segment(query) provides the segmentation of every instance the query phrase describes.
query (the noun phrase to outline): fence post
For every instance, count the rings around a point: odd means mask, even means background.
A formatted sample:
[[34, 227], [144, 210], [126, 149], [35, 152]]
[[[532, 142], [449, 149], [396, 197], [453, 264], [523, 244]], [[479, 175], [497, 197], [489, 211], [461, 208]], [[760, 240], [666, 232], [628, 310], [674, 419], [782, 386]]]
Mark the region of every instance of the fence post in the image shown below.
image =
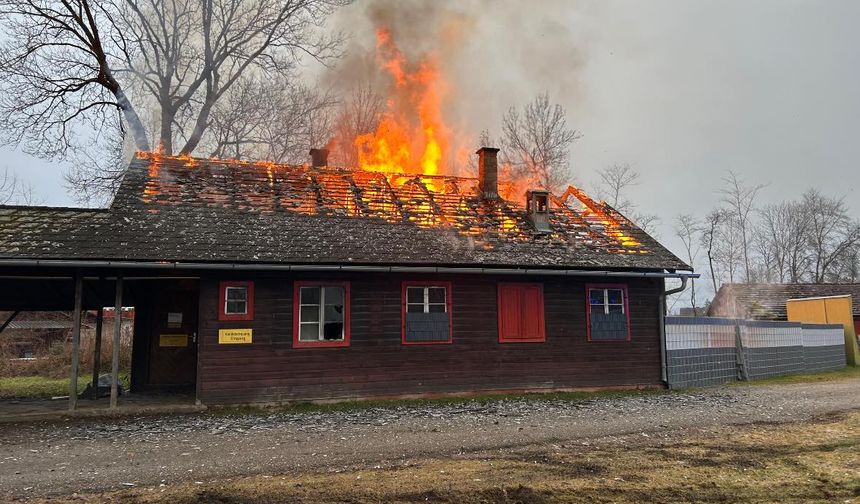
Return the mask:
[[111, 390], [109, 408], [114, 410], [117, 406], [118, 394], [118, 379], [122, 321], [123, 275], [119, 272], [116, 279], [115, 290], [114, 325], [114, 330], [112, 364]]
[[749, 381], [746, 363], [746, 359], [740, 325], [742, 321], [738, 320], [735, 320], [735, 342], [738, 366], [738, 379], [741, 381]]

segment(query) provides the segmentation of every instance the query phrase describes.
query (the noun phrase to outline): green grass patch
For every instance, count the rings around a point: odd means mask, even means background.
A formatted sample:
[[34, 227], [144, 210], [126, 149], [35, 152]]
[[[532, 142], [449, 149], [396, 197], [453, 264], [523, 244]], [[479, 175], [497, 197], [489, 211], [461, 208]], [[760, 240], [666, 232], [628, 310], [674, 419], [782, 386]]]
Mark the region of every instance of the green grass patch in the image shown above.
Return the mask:
[[803, 383], [826, 382], [836, 381], [855, 378], [860, 378], [860, 367], [848, 366], [842, 369], [834, 371], [804, 374], [796, 374], [751, 381], [734, 382], [733, 385], [758, 385], [781, 384]]
[[[29, 376], [25, 377], [6, 377], [0, 378], [0, 399], [27, 398], [48, 398], [58, 396], [67, 396], [69, 392], [69, 378], [51, 378], [39, 376]], [[90, 375], [79, 376], [77, 390], [80, 394], [91, 380]], [[130, 377], [128, 372], [119, 372], [120, 382], [124, 388], [129, 389]]]

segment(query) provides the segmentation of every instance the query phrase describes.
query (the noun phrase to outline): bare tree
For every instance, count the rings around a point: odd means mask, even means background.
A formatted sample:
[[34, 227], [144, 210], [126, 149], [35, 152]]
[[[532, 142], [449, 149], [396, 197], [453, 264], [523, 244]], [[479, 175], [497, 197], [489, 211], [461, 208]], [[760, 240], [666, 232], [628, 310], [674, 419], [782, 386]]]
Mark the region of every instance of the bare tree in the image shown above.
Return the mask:
[[316, 87], [277, 81], [273, 82], [249, 79], [234, 89], [211, 114], [213, 124], [209, 141], [202, 145], [214, 156], [225, 157], [264, 159], [279, 162], [305, 162], [309, 147], [325, 146], [332, 135], [332, 114], [337, 101], [331, 93]]
[[503, 117], [501, 145], [503, 156], [503, 162], [509, 164], [515, 171], [516, 175], [527, 178], [531, 182], [554, 192], [573, 179], [569, 164], [569, 150], [572, 143], [582, 137], [579, 132], [568, 127], [564, 108], [558, 104], [551, 104], [548, 93], [542, 93], [524, 107], [521, 112], [512, 107]]
[[644, 231], [654, 237], [658, 236], [658, 227], [661, 221], [658, 215], [640, 212], [636, 211], [637, 206], [628, 196], [629, 190], [639, 184], [640, 174], [628, 163], [615, 163], [599, 171], [600, 180], [595, 191], [598, 197], [604, 200], [617, 210], [629, 218]]
[[725, 186], [720, 192], [724, 202], [727, 206], [729, 221], [735, 227], [739, 235], [741, 254], [742, 252], [746, 282], [750, 282], [751, 275], [750, 250], [751, 225], [750, 218], [754, 211], [757, 195], [764, 185], [748, 186], [742, 178], [734, 171], [730, 171], [723, 179]]
[[705, 217], [705, 223], [702, 228], [701, 241], [702, 245], [706, 248], [710, 274], [712, 280], [714, 293], [718, 291], [717, 281], [717, 277], [715, 269], [715, 246], [719, 236], [718, 231], [723, 220], [723, 213], [718, 210], [713, 210]]
[[123, 19], [127, 20], [127, 40], [138, 51], [129, 54], [128, 68], [158, 105], [161, 114], [159, 144], [166, 154], [174, 153], [174, 140], [182, 140], [181, 153], [193, 153], [211, 122], [210, 117], [217, 103], [248, 75], [256, 75], [268, 79], [292, 79], [298, 57], [308, 55], [324, 63], [338, 55], [343, 35], [319, 36], [313, 31], [336, 7], [345, 4], [345, 0], [149, 0], [145, 1], [125, 0], [122, 4]]
[[[696, 238], [700, 231], [700, 225], [696, 218], [689, 214], [681, 214], [676, 218], [675, 225], [675, 234], [682, 242], [684, 246], [686, 256], [685, 258], [690, 266], [695, 268], [695, 264], [700, 250], [700, 246]], [[691, 305], [695, 313], [697, 305], [696, 296], [695, 279], [691, 279], [691, 293], [690, 297]]]
[[31, 184], [23, 181], [16, 174], [7, 167], [0, 172], [0, 205], [14, 204], [27, 205], [34, 205], [42, 203], [35, 195], [35, 192]]
[[0, 174], [0, 204], [6, 205], [10, 203], [14, 198], [18, 190], [18, 182], [17, 177], [7, 168], [2, 169], [4, 170]]
[[[0, 23], [7, 37], [0, 56], [0, 113], [4, 119], [4, 141], [24, 144], [29, 152], [49, 157], [64, 156], [82, 140], [78, 132], [80, 124], [89, 124], [115, 144], [126, 129], [130, 130], [137, 150], [148, 150], [156, 144], [164, 152], [191, 153], [206, 140], [205, 135], [214, 123], [212, 113], [248, 76], [274, 80], [294, 78], [296, 61], [304, 54], [326, 63], [339, 55], [343, 35], [319, 35], [316, 29], [333, 10], [349, 0], [99, 0], [0, 0]], [[153, 110], [158, 117], [157, 132], [147, 130], [143, 110]], [[119, 112], [119, 120], [109, 121], [110, 114]], [[116, 128], [104, 129], [103, 124], [114, 124]]]
[[654, 238], [659, 240], [660, 236], [659, 227], [663, 220], [657, 214], [641, 213], [635, 213], [630, 219], [642, 230]]
[[635, 206], [627, 196], [627, 192], [630, 188], [639, 184], [640, 174], [628, 163], [619, 164], [617, 163], [609, 166], [604, 169], [599, 171], [600, 181], [597, 188], [597, 196], [606, 201], [615, 209], [624, 214], [631, 212], [635, 209]]
[[779, 282], [787, 282], [796, 283], [800, 281], [809, 267], [809, 258], [806, 254], [810, 221], [808, 212], [802, 203], [792, 202], [782, 202], [764, 206], [760, 211], [761, 218], [758, 230], [758, 239], [761, 243], [761, 247], [765, 249], [762, 253], [763, 268], [773, 272], [773, 278]]
[[341, 104], [340, 109], [335, 120], [334, 133], [334, 140], [332, 146], [332, 161], [339, 166], [353, 167], [357, 166], [359, 161], [358, 150], [353, 141], [360, 136], [376, 131], [385, 106], [385, 100], [380, 96], [369, 83], [359, 83]]
[[0, 114], [5, 125], [2, 129], [4, 142], [22, 143], [28, 152], [48, 157], [63, 156], [76, 142], [76, 129], [83, 124], [96, 124], [110, 114], [118, 112], [122, 114], [138, 148], [142, 150], [150, 150], [147, 135], [139, 116], [115, 70], [115, 63], [120, 61], [122, 50], [128, 46], [123, 42], [123, 27], [118, 24], [118, 11], [114, 3], [84, 0], [0, 0], [0, 20], [5, 40], [0, 49]]
[[860, 242], [860, 223], [850, 218], [847, 209], [843, 200], [830, 198], [825, 196], [813, 189], [803, 194], [803, 204], [808, 212], [809, 224], [808, 239], [813, 282], [820, 283], [828, 281], [838, 280], [834, 271], [836, 264], [847, 256], [850, 257]]

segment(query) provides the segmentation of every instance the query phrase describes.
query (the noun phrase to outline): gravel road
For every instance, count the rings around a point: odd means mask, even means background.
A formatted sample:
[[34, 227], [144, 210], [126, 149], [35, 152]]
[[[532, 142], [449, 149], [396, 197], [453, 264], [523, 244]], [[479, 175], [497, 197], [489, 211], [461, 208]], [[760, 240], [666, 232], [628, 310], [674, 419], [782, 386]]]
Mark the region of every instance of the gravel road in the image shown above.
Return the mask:
[[178, 416], [70, 420], [62, 422], [0, 425], [0, 500], [127, 488], [131, 486], [155, 486], [182, 481], [207, 481], [238, 475], [289, 473], [311, 469], [331, 471], [398, 463], [429, 457], [447, 456], [467, 452], [511, 449], [548, 442], [579, 441], [638, 433], [649, 434], [733, 424], [800, 421], [824, 414], [860, 408], [860, 379], [854, 378], [830, 382], [714, 388], [697, 391], [577, 401], [541, 400], [507, 400], [463, 403], [451, 406], [401, 407], [322, 413], [252, 413], [237, 415], [201, 414]]

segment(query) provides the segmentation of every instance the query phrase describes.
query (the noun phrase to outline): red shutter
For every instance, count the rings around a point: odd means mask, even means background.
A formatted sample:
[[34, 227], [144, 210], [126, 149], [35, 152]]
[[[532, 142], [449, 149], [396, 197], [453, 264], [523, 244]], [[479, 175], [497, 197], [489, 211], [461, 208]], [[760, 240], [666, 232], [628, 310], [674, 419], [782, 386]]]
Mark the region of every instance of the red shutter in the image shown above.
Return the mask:
[[521, 314], [520, 290], [514, 285], [499, 285], [499, 334], [500, 340], [515, 340], [520, 338]]
[[544, 330], [543, 301], [543, 293], [541, 284], [500, 284], [498, 288], [499, 296], [499, 342], [540, 342], [545, 340]]
[[544, 311], [542, 290], [539, 285], [528, 285], [522, 287], [522, 308], [523, 312], [522, 317], [522, 329], [521, 338], [530, 341], [544, 341], [543, 320], [543, 309]]

